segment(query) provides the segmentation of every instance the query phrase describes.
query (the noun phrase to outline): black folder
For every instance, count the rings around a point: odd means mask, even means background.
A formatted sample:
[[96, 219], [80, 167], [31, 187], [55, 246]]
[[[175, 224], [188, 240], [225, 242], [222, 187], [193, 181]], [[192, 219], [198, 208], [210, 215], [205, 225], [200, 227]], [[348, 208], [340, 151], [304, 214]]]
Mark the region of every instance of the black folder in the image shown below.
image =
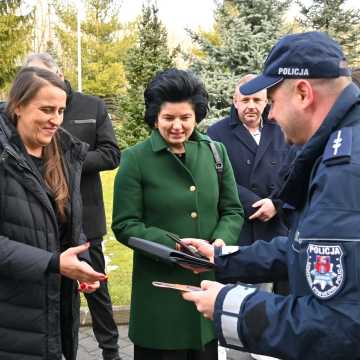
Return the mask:
[[176, 250], [162, 244], [135, 237], [130, 237], [128, 243], [131, 246], [135, 249], [143, 251], [153, 255], [166, 262], [187, 265], [194, 267], [213, 269], [215, 265], [209, 261], [203, 258], [198, 257], [187, 254], [181, 251]]

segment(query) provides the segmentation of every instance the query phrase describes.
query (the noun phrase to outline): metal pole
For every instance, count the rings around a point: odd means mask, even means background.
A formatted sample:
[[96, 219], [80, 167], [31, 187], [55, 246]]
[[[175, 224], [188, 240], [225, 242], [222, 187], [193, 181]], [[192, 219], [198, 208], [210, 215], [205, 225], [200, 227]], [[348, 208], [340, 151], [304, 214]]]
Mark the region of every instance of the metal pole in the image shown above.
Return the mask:
[[81, 54], [81, 28], [80, 9], [80, 3], [79, 1], [77, 8], [77, 63], [78, 83], [78, 91], [82, 93], [82, 73]]

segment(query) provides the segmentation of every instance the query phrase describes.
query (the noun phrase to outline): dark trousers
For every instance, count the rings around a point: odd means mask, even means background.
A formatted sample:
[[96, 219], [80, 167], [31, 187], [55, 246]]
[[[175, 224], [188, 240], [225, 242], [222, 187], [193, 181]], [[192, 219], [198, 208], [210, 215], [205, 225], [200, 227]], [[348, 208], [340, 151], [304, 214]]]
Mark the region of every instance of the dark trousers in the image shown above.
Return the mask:
[[[108, 287], [106, 282], [101, 282], [99, 288], [93, 293], [89, 294], [85, 294], [89, 309], [91, 314], [94, 334], [100, 347], [104, 352], [117, 353], [118, 349], [118, 332], [116, 324], [113, 317], [112, 305]], [[105, 271], [105, 261], [102, 249], [102, 238], [90, 239], [91, 246], [89, 249], [90, 256], [93, 267], [96, 271], [104, 273]]]
[[213, 340], [205, 345], [204, 351], [194, 350], [165, 350], [146, 348], [134, 345], [134, 360], [218, 360], [218, 349], [217, 340]]

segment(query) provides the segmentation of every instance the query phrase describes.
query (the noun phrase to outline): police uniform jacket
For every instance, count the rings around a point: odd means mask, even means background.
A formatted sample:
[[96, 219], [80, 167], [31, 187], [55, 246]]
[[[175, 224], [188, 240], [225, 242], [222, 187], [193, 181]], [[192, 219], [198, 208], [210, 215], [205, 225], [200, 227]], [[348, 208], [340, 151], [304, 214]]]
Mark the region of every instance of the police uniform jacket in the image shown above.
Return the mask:
[[101, 237], [106, 234], [106, 222], [100, 174], [101, 171], [114, 169], [118, 166], [120, 159], [120, 151], [115, 136], [111, 119], [106, 109], [104, 102], [100, 98], [83, 94], [72, 90], [69, 82], [65, 81], [67, 88], [67, 103], [64, 115], [64, 120], [62, 126], [73, 135], [90, 146], [84, 163], [81, 181], [81, 192], [83, 204], [83, 230], [89, 240]]
[[278, 237], [269, 243], [259, 241], [249, 247], [242, 247], [231, 254], [226, 248], [215, 258], [221, 280], [236, 279], [247, 283], [281, 278], [289, 275], [291, 295], [283, 296], [262, 292], [250, 287], [229, 285], [222, 289], [216, 300], [214, 318], [218, 336], [223, 345], [255, 353], [262, 353], [283, 359], [312, 360], [325, 358], [329, 360], [360, 359], [360, 217], [360, 104], [359, 89], [351, 83], [342, 93], [318, 130], [304, 147], [291, 168], [289, 178], [282, 192], [283, 197], [299, 209], [296, 223], [288, 237]]
[[54, 210], [52, 196], [37, 168], [31, 161], [15, 128], [4, 113], [0, 113], [0, 294], [0, 360], [61, 360], [61, 352], [63, 352], [67, 360], [76, 360], [76, 355], [79, 320], [79, 299], [75, 282], [60, 275], [48, 266], [54, 254], [85, 241], [85, 237], [81, 230], [81, 207], [80, 184], [81, 167], [86, 155], [86, 145], [73, 140], [71, 136], [60, 129], [58, 133], [64, 158], [71, 199], [67, 209], [68, 219], [64, 239], [66, 243], [62, 243], [57, 217]]
[[[210, 138], [195, 131], [185, 145], [186, 152], [184, 162], [168, 150], [168, 145], [157, 130], [153, 130], [151, 135], [147, 140], [124, 151], [121, 163], [115, 180], [113, 218], [112, 228], [117, 239], [126, 245], [130, 236], [139, 237], [175, 248], [175, 243], [167, 236], [168, 232], [178, 234], [181, 238], [192, 237], [210, 240], [220, 238], [229, 244], [236, 244], [243, 220], [243, 213], [238, 197], [233, 172], [223, 145], [216, 144], [224, 165], [224, 171], [221, 181], [220, 189], [213, 156], [209, 146]], [[212, 272], [197, 275], [180, 267], [161, 262], [140, 252], [134, 251], [131, 309], [129, 329], [129, 337], [138, 346], [157, 349], [200, 349], [215, 338], [212, 322], [202, 317], [191, 303], [185, 302], [177, 291], [152, 287], [152, 281], [158, 281], [197, 285], [204, 279], [215, 279]]]
[[[261, 132], [261, 138], [259, 146], [255, 141], [250, 133], [241, 122], [239, 118], [235, 107], [231, 106], [231, 115], [209, 127], [208, 134], [212, 139], [223, 143], [228, 153], [231, 164], [233, 168], [240, 200], [244, 208], [245, 214], [245, 222], [239, 240], [239, 245], [247, 245], [251, 244], [258, 239], [269, 241], [275, 236], [280, 235], [287, 235], [287, 229], [279, 214], [281, 212], [282, 200], [271, 196], [279, 188], [281, 181], [279, 174], [287, 154], [289, 147], [285, 142], [284, 137], [281, 130], [277, 124], [268, 120], [264, 116], [263, 126]], [[252, 204], [261, 199], [271, 197], [275, 206], [279, 213], [267, 222], [263, 222], [257, 219], [251, 220], [247, 219], [258, 209], [252, 207]]]

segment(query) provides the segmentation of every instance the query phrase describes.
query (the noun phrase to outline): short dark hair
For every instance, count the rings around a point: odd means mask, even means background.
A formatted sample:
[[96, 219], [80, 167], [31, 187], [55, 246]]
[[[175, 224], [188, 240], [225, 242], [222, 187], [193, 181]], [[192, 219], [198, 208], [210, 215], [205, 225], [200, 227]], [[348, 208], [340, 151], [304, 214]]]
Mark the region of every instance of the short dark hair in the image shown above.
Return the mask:
[[352, 80], [359, 88], [360, 86], [360, 68], [353, 68], [352, 71]]
[[176, 103], [179, 102], [188, 102], [192, 104], [195, 115], [196, 122], [199, 123], [206, 116], [208, 109], [208, 94], [202, 82], [193, 74], [191, 72], [177, 69], [169, 69], [155, 75], [155, 76], [150, 82], [144, 92], [145, 108], [145, 116], [144, 121], [152, 128], [153, 128], [162, 105], [166, 102]]

